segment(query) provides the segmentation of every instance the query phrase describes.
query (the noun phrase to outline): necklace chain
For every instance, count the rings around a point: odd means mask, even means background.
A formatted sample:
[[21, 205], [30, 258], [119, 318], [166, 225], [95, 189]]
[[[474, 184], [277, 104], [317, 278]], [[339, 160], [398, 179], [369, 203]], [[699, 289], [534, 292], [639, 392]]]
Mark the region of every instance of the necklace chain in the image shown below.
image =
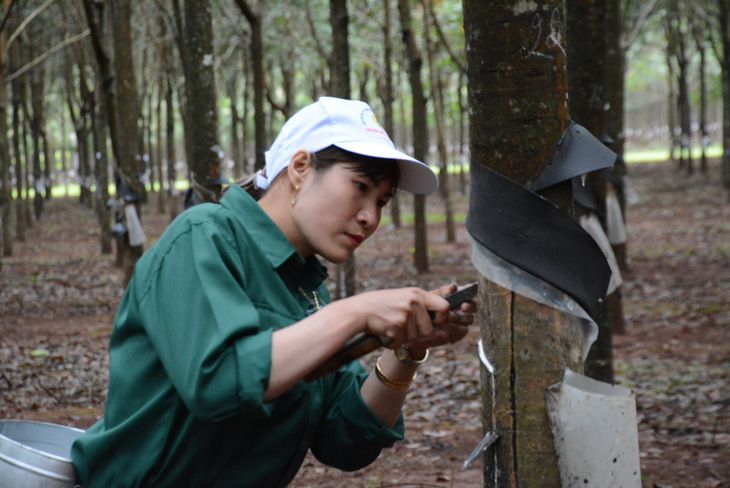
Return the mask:
[[321, 307], [320, 304], [317, 291], [309, 289], [313, 297], [312, 299], [305, 291], [302, 286], [299, 286], [299, 290], [300, 292], [310, 304], [314, 307], [314, 311], [319, 311]]

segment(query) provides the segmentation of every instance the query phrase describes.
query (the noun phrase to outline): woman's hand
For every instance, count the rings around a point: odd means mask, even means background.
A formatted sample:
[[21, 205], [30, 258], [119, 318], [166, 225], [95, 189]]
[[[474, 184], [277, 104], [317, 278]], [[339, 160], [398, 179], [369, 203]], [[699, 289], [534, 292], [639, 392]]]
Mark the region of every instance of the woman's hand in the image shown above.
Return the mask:
[[[437, 347], [442, 345], [455, 343], [463, 339], [468, 333], [469, 327], [474, 321], [474, 315], [477, 311], [477, 307], [475, 301], [469, 301], [464, 303], [457, 309], [451, 310], [446, 321], [433, 328], [432, 333], [426, 336], [422, 336], [408, 343], [409, 348], [416, 357], [422, 357], [427, 348]], [[456, 283], [440, 287], [432, 292], [440, 296], [445, 296], [458, 290]]]
[[[404, 343], [412, 343], [420, 338], [433, 337], [435, 329], [447, 324], [450, 320], [449, 304], [443, 297], [441, 290], [450, 288], [443, 287], [435, 292], [430, 292], [417, 288], [407, 288], [366, 292], [346, 300], [353, 313], [360, 314], [364, 321], [363, 331], [370, 334], [393, 340], [388, 347], [395, 348]], [[434, 320], [428, 315], [429, 310], [435, 313]]]

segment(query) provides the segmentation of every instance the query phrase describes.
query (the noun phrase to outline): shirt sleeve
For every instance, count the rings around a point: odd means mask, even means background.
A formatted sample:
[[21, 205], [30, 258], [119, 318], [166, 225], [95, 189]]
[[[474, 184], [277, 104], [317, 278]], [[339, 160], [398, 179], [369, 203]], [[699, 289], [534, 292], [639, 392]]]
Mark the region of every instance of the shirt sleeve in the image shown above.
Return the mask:
[[368, 375], [358, 360], [334, 374], [333, 387], [323, 419], [311, 446], [311, 450], [315, 457], [323, 463], [345, 471], [353, 471], [367, 466], [377, 458], [383, 448], [391, 447], [395, 442], [404, 439], [404, 424], [402, 414], [392, 429], [383, 424], [372, 412], [361, 397], [360, 388]]
[[138, 299], [143, 325], [169, 378], [185, 405], [197, 419], [215, 421], [246, 409], [253, 419], [267, 416], [271, 407], [263, 402], [263, 394], [268, 385], [271, 363], [271, 328], [261, 326], [261, 317], [245, 291], [248, 286], [240, 251], [230, 235], [221, 230], [221, 226], [205, 221], [193, 223], [166, 245], [156, 250], [157, 264], [141, 275], [137, 285], [143, 288]]

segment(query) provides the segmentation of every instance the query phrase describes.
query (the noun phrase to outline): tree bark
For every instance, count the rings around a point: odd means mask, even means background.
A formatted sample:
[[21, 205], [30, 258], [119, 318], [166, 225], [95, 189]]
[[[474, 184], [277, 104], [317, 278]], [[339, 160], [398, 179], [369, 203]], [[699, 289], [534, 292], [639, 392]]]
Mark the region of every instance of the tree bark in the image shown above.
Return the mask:
[[[413, 156], [428, 165], [428, 153], [429, 143], [427, 125], [427, 101], [425, 96], [421, 77], [422, 57], [418, 47], [412, 27], [410, 4], [408, 0], [398, 0], [398, 6], [402, 32], [402, 36], [406, 51], [408, 62], [408, 73], [412, 96], [413, 142]], [[417, 272], [422, 273], [428, 272], [429, 268], [425, 203], [425, 195], [414, 195], [414, 264]]]
[[[498, 2], [463, 0], [467, 61], [471, 164], [482, 164], [526, 187], [535, 181], [548, 163], [568, 122], [566, 56], [562, 45], [564, 37], [563, 0], [536, 3], [516, 1]], [[493, 375], [482, 367], [483, 430], [495, 432], [501, 438], [484, 456], [484, 485], [490, 487], [559, 487], [560, 483], [556, 454], [548, 422], [545, 401], [545, 388], [562, 380], [565, 367], [582, 372], [580, 331], [572, 318], [500, 287], [480, 275], [480, 323], [485, 352], [494, 369]], [[559, 207], [568, 210], [572, 208], [571, 186], [567, 183], [556, 185], [543, 195]]]
[[349, 39], [348, 34], [349, 16], [347, 8], [347, 0], [330, 0], [330, 22], [332, 29], [332, 52], [329, 58], [330, 76], [330, 85], [329, 92], [334, 96], [342, 98], [350, 98], [351, 88], [349, 57]]
[[167, 177], [170, 194], [169, 205], [169, 211], [170, 221], [174, 220], [178, 213], [178, 202], [176, 186], [177, 177], [175, 163], [176, 165], [176, 156], [174, 139], [175, 127], [175, 123], [173, 101], [173, 90], [171, 77], [172, 73], [168, 72], [165, 82], [165, 104], [166, 108], [165, 119], [166, 143]]
[[213, 59], [212, 6], [210, 1], [184, 0], [185, 17], [186, 69], [186, 87], [188, 120], [195, 121], [195, 127], [189, 127], [190, 134], [193, 181], [207, 201], [218, 201], [222, 186], [219, 179], [220, 165], [220, 148], [218, 140], [218, 126], [214, 66]]
[[678, 98], [681, 134], [680, 146], [682, 150], [680, 157], [680, 165], [686, 164], [686, 168], [687, 174], [693, 174], [694, 168], [692, 153], [691, 107], [690, 103], [689, 74], [689, 68], [690, 60], [687, 51], [687, 37], [688, 31], [687, 24], [686, 9], [683, 2], [677, 10], [677, 22], [676, 26], [677, 32], [677, 48], [675, 55], [679, 69], [678, 76]]
[[[114, 18], [113, 27], [113, 44], [115, 53], [116, 89], [117, 105], [118, 135], [119, 141], [117, 162], [122, 182], [128, 185], [132, 193], [142, 201], [145, 191], [140, 178], [143, 171], [142, 159], [138, 151], [138, 137], [139, 97], [134, 67], [131, 34], [131, 16], [132, 0], [113, 0], [111, 4]], [[128, 232], [125, 236], [124, 263], [125, 285], [130, 280], [137, 260], [141, 257], [144, 251], [144, 245], [134, 246], [129, 245]], [[137, 212], [140, 213], [140, 205], [137, 203]]]
[[113, 246], [110, 230], [111, 225], [111, 211], [106, 204], [109, 199], [109, 164], [107, 148], [106, 126], [106, 117], [103, 104], [99, 103], [97, 97], [100, 92], [99, 84], [97, 81], [97, 87], [92, 94], [90, 116], [95, 158], [94, 171], [97, 188], [97, 201], [96, 210], [100, 231], [100, 248], [101, 254], [111, 254]]
[[[9, 172], [10, 168], [10, 161], [8, 131], [7, 123], [8, 105], [6, 74], [7, 65], [6, 34], [4, 30], [0, 32], [0, 182], [3, 186], [0, 190], [0, 210], [2, 217], [2, 256], [6, 257], [13, 255], [12, 217], [12, 197]], [[8, 12], [9, 4], [5, 1], [3, 15]], [[2, 266], [2, 260], [0, 256], [0, 269]]]
[[[606, 36], [605, 90], [608, 109], [604, 115], [604, 123], [605, 133], [614, 141], [611, 148], [618, 156], [613, 170], [617, 176], [622, 178], [627, 175], [627, 168], [623, 158], [624, 148], [624, 103], [626, 51], [621, 41], [624, 37], [620, 5], [620, 0], [609, 0], [607, 9]], [[626, 244], [612, 246], [621, 271], [627, 270]], [[627, 208], [622, 186], [617, 193], [621, 209], [625, 220]], [[623, 322], [622, 313], [619, 322]], [[617, 320], [612, 313], [612, 320]]]
[[[351, 97], [351, 84], [348, 28], [349, 24], [349, 17], [346, 0], [330, 0], [330, 22], [332, 29], [332, 52], [328, 59], [330, 73], [328, 94], [332, 96], [347, 99]], [[344, 264], [338, 267], [338, 288], [335, 295], [340, 298], [355, 295], [357, 291], [356, 266], [356, 257], [353, 253]]]
[[[719, 18], [722, 50], [722, 57], [719, 62], [722, 67], [722, 145], [723, 149], [722, 158], [722, 177], [723, 185], [730, 191], [730, 0], [718, 0], [720, 7], [720, 20]], [[730, 194], [728, 198], [730, 201]]]
[[[606, 37], [606, 3], [600, 0], [566, 0], [566, 31], [571, 118], [577, 123], [587, 128], [595, 137], [602, 139], [605, 131], [604, 120], [605, 95]], [[585, 363], [586, 375], [598, 380], [612, 383], [614, 378], [613, 365], [611, 320], [608, 305], [603, 302], [598, 323], [598, 338], [594, 344]], [[607, 193], [607, 186], [606, 170], [590, 173], [587, 178], [587, 183], [596, 194], [599, 208], [597, 213], [605, 231], [605, 205]]]
[[[393, 73], [392, 69], [393, 57], [393, 46], [391, 32], [391, 4], [390, 0], [383, 0], [383, 57], [384, 71], [380, 88], [380, 96], [384, 109], [383, 118], [384, 116], [383, 124], [386, 131], [392, 138], [395, 138], [395, 129], [393, 121]], [[390, 202], [391, 217], [394, 228], [400, 228], [401, 224], [400, 217], [400, 201], [397, 191]]]
[[166, 210], [167, 193], [165, 188], [166, 184], [166, 180], [163, 168], [163, 108], [165, 97], [165, 76], [164, 67], [167, 62], [164, 57], [165, 49], [163, 45], [160, 50], [161, 65], [157, 74], [157, 101], [155, 111], [156, 146], [155, 155], [155, 159], [156, 167], [154, 172], [158, 187], [157, 204], [157, 213], [164, 214]]
[[[16, 237], [19, 242], [25, 242], [25, 237], [26, 219], [25, 219], [28, 194], [27, 186], [24, 189], [25, 179], [24, 175], [27, 170], [27, 163], [21, 150], [21, 134], [23, 130], [21, 126], [20, 119], [22, 108], [22, 92], [21, 87], [25, 80], [24, 74], [11, 81], [12, 93], [12, 122], [13, 132], [12, 143], [14, 151], [15, 163], [16, 190], [17, 196], [15, 201], [16, 217]], [[11, 58], [18, 59], [19, 55], [18, 44], [13, 44]]]
[[264, 55], [263, 48], [263, 38], [260, 12], [256, 12], [251, 8], [246, 0], [236, 0], [236, 3], [250, 24], [251, 30], [251, 42], [250, 47], [253, 66], [254, 117], [255, 135], [255, 160], [254, 167], [256, 171], [265, 167], [265, 152], [267, 149], [266, 126], [266, 115], [264, 110], [265, 86], [263, 59]]
[[453, 204], [451, 196], [449, 167], [450, 159], [446, 147], [446, 138], [444, 124], [443, 82], [436, 66], [434, 47], [430, 37], [431, 20], [433, 16], [431, 0], [421, 0], [424, 12], [424, 36], [426, 43], [432, 92], [432, 97], [437, 139], [437, 149], [440, 161], [440, 168], [439, 179], [440, 183], [439, 190], [444, 205], [446, 222], [446, 242], [455, 242], [456, 235]]
[[43, 94], [42, 73], [35, 71], [30, 75], [30, 88], [32, 116], [30, 120], [31, 132], [31, 137], [33, 144], [33, 171], [34, 193], [34, 209], [36, 220], [40, 220], [44, 207], [44, 198], [45, 186], [41, 162], [41, 136], [43, 129], [44, 122], [43, 111]]
[[708, 164], [708, 160], [706, 151], [708, 142], [707, 119], [707, 91], [706, 68], [706, 45], [704, 37], [704, 32], [707, 26], [700, 24], [700, 19], [694, 15], [691, 20], [693, 34], [698, 53], [700, 57], [699, 62], [699, 80], [700, 100], [698, 126], [699, 124], [700, 148], [701, 148], [700, 171], [703, 175], [707, 174]]

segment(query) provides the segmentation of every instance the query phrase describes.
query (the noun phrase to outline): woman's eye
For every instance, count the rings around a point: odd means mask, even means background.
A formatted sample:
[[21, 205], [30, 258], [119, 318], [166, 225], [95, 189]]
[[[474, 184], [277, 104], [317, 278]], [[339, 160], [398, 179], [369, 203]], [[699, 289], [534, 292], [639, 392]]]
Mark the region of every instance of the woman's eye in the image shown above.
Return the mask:
[[360, 181], [355, 181], [355, 185], [357, 189], [363, 192], [367, 192], [369, 188], [367, 184]]
[[378, 200], [377, 205], [381, 208], [385, 207], [389, 202], [389, 200]]

